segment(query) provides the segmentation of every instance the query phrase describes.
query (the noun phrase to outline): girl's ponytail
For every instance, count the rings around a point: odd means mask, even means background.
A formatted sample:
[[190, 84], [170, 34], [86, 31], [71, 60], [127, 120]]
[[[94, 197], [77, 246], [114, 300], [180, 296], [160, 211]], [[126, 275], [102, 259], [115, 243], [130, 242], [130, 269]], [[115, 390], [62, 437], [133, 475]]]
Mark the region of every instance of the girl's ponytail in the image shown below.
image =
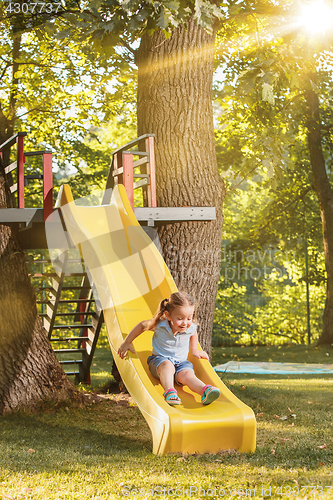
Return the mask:
[[167, 299], [164, 299], [160, 302], [159, 307], [157, 311], [153, 317], [151, 322], [149, 326], [149, 330], [154, 330], [158, 324], [163, 315], [164, 315], [165, 311], [167, 311], [168, 307], [169, 299], [165, 298]]
[[[176, 292], [171, 294], [169, 298], [164, 299], [160, 302], [159, 307], [157, 311], [153, 317], [149, 326], [149, 330], [154, 330], [163, 316], [166, 311], [170, 313], [177, 307], [180, 307], [188, 305], [195, 307], [195, 303], [193, 299], [190, 295], [185, 292]], [[195, 317], [195, 311], [194, 309], [193, 320]]]

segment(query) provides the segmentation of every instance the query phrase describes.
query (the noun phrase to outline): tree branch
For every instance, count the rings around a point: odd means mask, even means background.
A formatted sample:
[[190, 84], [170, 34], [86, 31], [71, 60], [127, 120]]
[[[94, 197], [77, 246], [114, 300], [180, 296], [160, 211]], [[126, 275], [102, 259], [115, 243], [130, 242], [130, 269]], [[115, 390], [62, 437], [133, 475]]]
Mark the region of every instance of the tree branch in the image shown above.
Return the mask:
[[3, 71], [0, 77], [0, 80], [2, 80], [2, 79], [5, 74], [7, 70], [11, 65], [11, 63], [7, 62], [6, 66]]
[[131, 48], [130, 46], [123, 38], [119, 37], [119, 39], [123, 46], [134, 56], [135, 56], [136, 52], [136, 50]]
[[16, 117], [18, 118], [18, 119], [28, 114], [34, 112], [32, 111], [37, 111], [43, 113], [58, 114], [59, 112], [64, 110], [68, 108], [63, 107], [65, 108], [58, 109], [54, 111], [46, 109], [38, 108], [32, 108], [31, 110], [27, 111], [24, 113]]
[[13, 62], [12, 67], [12, 83], [10, 91], [10, 95], [9, 100], [10, 104], [11, 120], [13, 120], [16, 114], [16, 107], [18, 87], [19, 82], [18, 78], [15, 78], [15, 75], [19, 68], [19, 63], [16, 62], [19, 56], [21, 48], [21, 36], [17, 36], [14, 40], [12, 52], [12, 58]]
[[249, 175], [257, 169], [257, 167], [256, 165], [253, 169], [248, 172], [240, 182], [231, 189], [228, 191], [227, 191], [225, 196], [227, 196], [236, 189], [237, 189], [242, 182], [247, 179]]
[[305, 96], [305, 92], [301, 92], [303, 93], [298, 94], [289, 100], [282, 109], [282, 111], [286, 110], [289, 105], [297, 99], [303, 96]]
[[[313, 186], [310, 186], [304, 190], [298, 197], [290, 202], [290, 203], [283, 207], [283, 209], [284, 213], [289, 207], [295, 203], [296, 203], [301, 200], [303, 200], [303, 198], [309, 191], [313, 190]], [[281, 215], [281, 211], [273, 217], [269, 220], [268, 220], [266, 224], [259, 229], [265, 229], [270, 223], [276, 219]]]

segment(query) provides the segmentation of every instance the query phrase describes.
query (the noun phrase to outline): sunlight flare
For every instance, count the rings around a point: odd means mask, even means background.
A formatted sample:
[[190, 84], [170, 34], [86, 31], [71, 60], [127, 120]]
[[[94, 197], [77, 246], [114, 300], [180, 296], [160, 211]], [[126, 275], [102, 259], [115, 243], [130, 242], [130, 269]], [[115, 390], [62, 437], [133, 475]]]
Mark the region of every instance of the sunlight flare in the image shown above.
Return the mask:
[[303, 6], [300, 16], [299, 23], [303, 27], [309, 32], [313, 34], [317, 34], [326, 32], [330, 29], [333, 30], [333, 8], [322, 1], [316, 1]]

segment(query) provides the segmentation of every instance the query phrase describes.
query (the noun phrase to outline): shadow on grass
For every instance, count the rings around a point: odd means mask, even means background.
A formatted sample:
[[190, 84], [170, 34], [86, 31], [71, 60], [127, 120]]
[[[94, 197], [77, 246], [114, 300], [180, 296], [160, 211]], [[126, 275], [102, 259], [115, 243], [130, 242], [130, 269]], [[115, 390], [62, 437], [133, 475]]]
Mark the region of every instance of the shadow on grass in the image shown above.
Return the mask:
[[328, 412], [331, 410], [332, 378], [295, 377], [291, 378], [271, 376], [262, 377], [250, 375], [246, 377], [238, 375], [225, 381], [228, 388], [241, 400], [253, 409], [257, 419], [257, 450], [253, 457], [248, 456], [249, 462], [258, 461], [264, 463], [266, 467], [274, 468], [302, 467], [311, 470], [333, 465], [333, 424]]
[[32, 474], [43, 472], [50, 474], [58, 472], [71, 474], [89, 470], [112, 473], [116, 470], [136, 471], [153, 464], [159, 469], [165, 467], [188, 468], [188, 474], [193, 474], [197, 467], [202, 467], [202, 474], [208, 470], [217, 481], [221, 466], [236, 466], [244, 470], [249, 467], [256, 471], [263, 467], [268, 471], [286, 471], [297, 468], [321, 475], [333, 462], [333, 423], [327, 412], [331, 407], [331, 380], [270, 378], [253, 378], [236, 376], [226, 384], [240, 400], [252, 407], [257, 418], [258, 436], [256, 453], [252, 454], [240, 454], [236, 452], [223, 452], [212, 455], [195, 455], [179, 459], [179, 454], [163, 457], [152, 456], [152, 441], [150, 431], [138, 408], [122, 402], [108, 401], [77, 408], [62, 408], [55, 411], [51, 408], [41, 413], [30, 415], [21, 413], [0, 417], [0, 462], [3, 469]]
[[132, 407], [120, 407], [108, 401], [91, 407], [62, 409], [48, 413], [30, 415], [19, 413], [1, 417], [0, 422], [0, 460], [2, 467], [21, 472], [48, 472], [71, 470], [72, 466], [96, 466], [112, 461], [114, 466], [117, 461], [122, 462], [124, 454], [135, 456], [145, 455], [149, 454], [152, 447], [150, 431], [136, 408]]

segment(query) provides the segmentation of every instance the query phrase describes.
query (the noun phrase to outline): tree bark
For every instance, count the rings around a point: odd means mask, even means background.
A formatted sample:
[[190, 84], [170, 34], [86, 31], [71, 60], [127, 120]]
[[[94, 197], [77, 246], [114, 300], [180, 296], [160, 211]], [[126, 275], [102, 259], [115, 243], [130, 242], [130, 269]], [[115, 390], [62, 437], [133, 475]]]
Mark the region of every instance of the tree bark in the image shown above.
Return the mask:
[[320, 345], [333, 344], [333, 195], [331, 186], [327, 175], [322, 147], [319, 100], [317, 95], [312, 89], [306, 90], [306, 99], [308, 115], [307, 123], [308, 133], [308, 140], [311, 164], [314, 180], [315, 190], [319, 202], [321, 214], [323, 234], [325, 261], [327, 276], [327, 292], [323, 320], [323, 330], [318, 343]]
[[216, 207], [217, 221], [178, 223], [162, 227], [159, 231], [160, 238], [165, 260], [174, 278], [179, 289], [193, 295], [198, 305], [197, 313], [199, 338], [203, 348], [210, 353], [212, 328], [218, 282], [220, 274], [221, 246], [222, 242], [222, 204], [225, 192], [224, 185], [218, 171], [215, 149], [212, 100], [212, 83], [214, 68], [214, 36], [202, 30], [193, 19], [175, 30], [168, 41], [161, 32], [156, 32], [152, 36], [144, 35], [137, 53], [138, 81], [137, 113], [138, 117], [138, 134], [155, 133], [156, 177], [158, 206], [170, 207], [197, 206]]
[[[18, 242], [15, 229], [8, 224], [0, 224], [0, 375], [0, 414], [24, 407], [33, 407], [46, 400], [62, 401], [72, 398], [76, 392], [74, 385], [70, 382], [59, 364], [48, 340], [37, 312], [35, 296], [26, 267], [26, 257]], [[6, 182], [3, 164], [1, 160], [0, 165], [0, 209], [11, 207], [11, 196]], [[0, 143], [4, 142], [7, 137], [0, 136]]]

